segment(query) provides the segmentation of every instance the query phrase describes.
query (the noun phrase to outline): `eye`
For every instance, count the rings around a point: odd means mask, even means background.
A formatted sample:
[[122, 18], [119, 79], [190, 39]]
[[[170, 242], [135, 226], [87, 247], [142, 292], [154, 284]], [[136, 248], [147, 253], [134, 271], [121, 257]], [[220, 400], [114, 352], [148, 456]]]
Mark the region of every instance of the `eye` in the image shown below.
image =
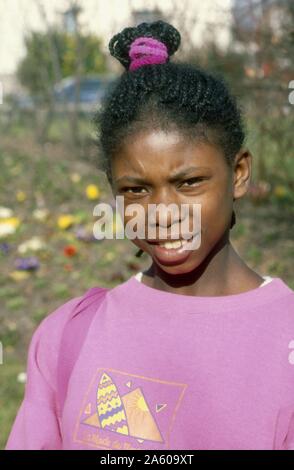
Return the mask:
[[138, 194], [142, 193], [142, 191], [146, 191], [146, 189], [142, 187], [138, 187], [140, 186], [136, 187], [128, 187], [122, 188], [122, 191], [125, 192], [129, 192], [133, 193]]
[[186, 184], [186, 182], [188, 186], [196, 186], [195, 182], [196, 183], [197, 183], [205, 179], [204, 177], [195, 177], [185, 180], [183, 184], [182, 185], [182, 186]]

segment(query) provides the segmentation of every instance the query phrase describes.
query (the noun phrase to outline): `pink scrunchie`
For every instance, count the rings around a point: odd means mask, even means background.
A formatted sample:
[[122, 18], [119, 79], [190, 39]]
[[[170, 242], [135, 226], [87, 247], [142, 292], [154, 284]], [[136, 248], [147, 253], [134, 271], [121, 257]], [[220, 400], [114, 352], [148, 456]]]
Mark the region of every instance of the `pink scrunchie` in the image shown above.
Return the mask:
[[149, 37], [137, 37], [132, 43], [130, 47], [129, 54], [131, 61], [129, 68], [130, 72], [144, 65], [167, 63], [166, 62], [169, 56], [168, 55], [168, 51], [166, 45], [162, 42], [156, 39]]

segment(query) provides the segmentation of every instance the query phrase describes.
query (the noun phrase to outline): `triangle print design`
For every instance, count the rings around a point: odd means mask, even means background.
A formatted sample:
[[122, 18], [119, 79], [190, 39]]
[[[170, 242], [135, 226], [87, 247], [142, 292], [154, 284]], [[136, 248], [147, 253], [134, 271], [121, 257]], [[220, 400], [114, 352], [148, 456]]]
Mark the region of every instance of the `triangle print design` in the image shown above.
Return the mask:
[[86, 395], [75, 430], [74, 441], [103, 449], [162, 449], [169, 448], [169, 437], [177, 408], [183, 397], [187, 385], [127, 374], [124, 372], [107, 369], [103, 370], [99, 369], [97, 373], [97, 379], [93, 380], [93, 385]]

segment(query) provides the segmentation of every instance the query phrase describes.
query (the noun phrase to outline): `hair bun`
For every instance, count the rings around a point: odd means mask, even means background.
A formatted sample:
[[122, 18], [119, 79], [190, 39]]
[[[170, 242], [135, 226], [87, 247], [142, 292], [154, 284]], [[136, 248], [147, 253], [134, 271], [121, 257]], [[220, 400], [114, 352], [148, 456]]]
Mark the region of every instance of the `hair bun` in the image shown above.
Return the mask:
[[181, 36], [177, 29], [170, 24], [160, 20], [154, 22], [148, 23], [145, 22], [141, 23], [135, 27], [129, 27], [125, 28], [119, 33], [113, 36], [109, 43], [109, 48], [110, 54], [115, 57], [128, 71], [131, 63], [131, 59], [129, 55], [131, 45], [136, 38], [143, 37], [149, 37], [161, 42], [165, 45], [168, 53], [168, 57], [166, 61], [168, 62], [170, 57], [178, 50], [181, 42]]

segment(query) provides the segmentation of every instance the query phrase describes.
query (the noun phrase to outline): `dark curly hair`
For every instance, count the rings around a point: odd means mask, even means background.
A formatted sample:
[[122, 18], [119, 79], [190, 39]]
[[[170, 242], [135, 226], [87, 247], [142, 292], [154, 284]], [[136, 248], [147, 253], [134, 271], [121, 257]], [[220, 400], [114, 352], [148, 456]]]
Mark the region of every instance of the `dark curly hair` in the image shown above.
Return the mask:
[[[101, 109], [96, 113], [94, 120], [98, 128], [98, 143], [100, 150], [102, 167], [111, 183], [111, 158], [119, 149], [125, 138], [139, 131], [151, 129], [172, 130], [178, 130], [187, 138], [194, 140], [203, 139], [216, 145], [222, 149], [227, 162], [231, 165], [245, 138], [241, 114], [235, 99], [230, 93], [227, 86], [222, 77], [211, 74], [194, 65], [182, 62], [170, 62], [170, 57], [178, 50], [181, 40], [180, 33], [171, 25], [161, 20], [150, 23], [142, 23], [135, 27], [128, 27], [112, 37], [109, 43], [110, 54], [116, 58], [126, 69], [111, 85], [103, 100]], [[131, 60], [129, 56], [130, 46], [135, 39], [142, 36], [156, 39], [164, 43], [168, 52], [168, 57], [165, 63], [144, 65], [132, 71], [129, 70]]]

